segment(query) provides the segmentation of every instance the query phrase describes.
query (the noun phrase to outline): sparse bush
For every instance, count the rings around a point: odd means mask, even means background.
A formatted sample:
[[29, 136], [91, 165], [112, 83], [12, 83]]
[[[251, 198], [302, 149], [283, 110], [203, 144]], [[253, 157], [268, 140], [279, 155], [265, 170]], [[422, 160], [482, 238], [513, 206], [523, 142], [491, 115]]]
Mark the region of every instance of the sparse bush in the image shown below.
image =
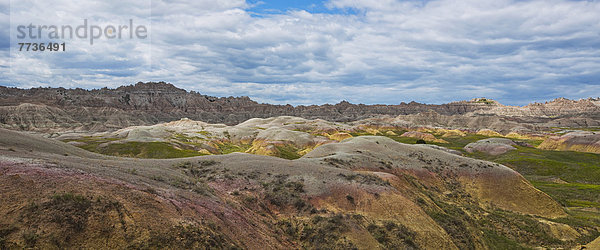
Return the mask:
[[183, 162], [179, 162], [175, 164], [174, 165], [175, 168], [182, 168], [187, 169], [193, 167], [193, 166], [192, 162], [186, 161], [181, 161]]
[[91, 207], [92, 203], [87, 197], [70, 193], [65, 193], [63, 194], [58, 194], [53, 196], [51, 202], [44, 205], [43, 208], [50, 210], [51, 214], [50, 221], [54, 222], [77, 231], [81, 231], [86, 226], [89, 212], [88, 209]]
[[336, 158], [325, 158], [323, 161], [335, 167], [341, 168], [339, 167], [344, 167], [346, 163], [344, 160]]
[[56, 203], [60, 203], [71, 202], [75, 204], [84, 205], [89, 205], [90, 201], [87, 197], [84, 196], [71, 193], [65, 193], [61, 194], [56, 194], [52, 196], [53, 201]]
[[204, 182], [198, 182], [193, 186], [192, 191], [194, 192], [203, 195], [208, 195], [212, 193], [212, 190], [208, 184]]
[[349, 195], [346, 195], [346, 197], [347, 201], [354, 205], [355, 201], [353, 196]]
[[[19, 234], [22, 238], [21, 243], [19, 240], [6, 242], [10, 248], [38, 248], [42, 246], [47, 249], [51, 243], [53, 249], [72, 248], [77, 246], [72, 244], [79, 241], [83, 235], [90, 235], [85, 232], [95, 231], [93, 237], [101, 237], [110, 235], [114, 229], [115, 223], [120, 223], [124, 229], [126, 225], [126, 217], [128, 213], [123, 205], [119, 201], [113, 200], [109, 197], [99, 197], [93, 198], [68, 192], [66, 193], [58, 193], [36, 202], [32, 202], [24, 208], [19, 216], [19, 221], [17, 225], [26, 225]], [[11, 226], [7, 227], [0, 224], [0, 239], [9, 234], [16, 233], [18, 228]], [[114, 215], [118, 216], [118, 221], [113, 221]], [[0, 243], [0, 248], [3, 249]]]
[[303, 182], [297, 181], [288, 181], [286, 175], [279, 175], [281, 176], [276, 176], [276, 180], [268, 183], [263, 183], [263, 187], [265, 188], [265, 199], [270, 203], [278, 207], [283, 208], [290, 206], [292, 206], [299, 211], [309, 210], [313, 207], [309, 203], [305, 202], [301, 195], [304, 191], [304, 186]]
[[16, 226], [10, 225], [12, 226], [5, 225], [1, 225], [0, 230], [0, 249], [8, 249], [6, 239], [6, 237], [16, 231], [17, 231], [18, 228]]
[[243, 202], [247, 204], [253, 204], [257, 202], [257, 198], [253, 196], [247, 195], [245, 195], [243, 199]]
[[415, 233], [403, 225], [402, 224], [398, 224], [392, 221], [385, 221], [381, 226], [374, 223], [368, 224], [367, 229], [372, 236], [386, 249], [397, 249], [403, 247], [409, 249], [418, 249], [418, 245], [414, 241]]
[[150, 187], [149, 187], [144, 190], [144, 191], [151, 194], [154, 194], [155, 195], [159, 193], [154, 189]]
[[314, 216], [308, 220], [297, 220], [299, 219], [282, 220], [277, 223], [278, 226], [282, 231], [293, 239], [301, 242], [303, 248], [310, 249], [355, 249], [356, 247], [345, 237], [342, 234], [348, 231], [350, 227], [346, 223], [344, 216], [340, 214], [337, 214], [331, 217], [324, 217], [317, 215]]
[[207, 166], [211, 166], [219, 163], [219, 162], [212, 160], [202, 160], [198, 162], [200, 165], [205, 167]]
[[[197, 223], [191, 224], [181, 224], [173, 227], [164, 232], [151, 231], [150, 236], [150, 242], [148, 247], [161, 249], [163, 248], [186, 249], [195, 249], [199, 248], [210, 249], [239, 249], [232, 240], [225, 235], [219, 232], [220, 231], [219, 227], [212, 223], [201, 224]], [[133, 247], [137, 249], [141, 247]]]
[[153, 180], [161, 182], [164, 182], [164, 178], [161, 176], [154, 175], [154, 176], [149, 177]]
[[169, 183], [171, 185], [181, 189], [188, 189], [192, 184], [189, 180], [181, 178], [173, 178], [175, 179], [171, 179]]
[[362, 184], [371, 185], [385, 186], [389, 186], [391, 185], [388, 180], [384, 180], [374, 175], [366, 174], [350, 174], [346, 175], [346, 174], [341, 173], [337, 175], [343, 178], [348, 181], [352, 181], [357, 182]]
[[230, 133], [228, 131], [224, 131], [223, 134], [227, 139], [230, 139], [231, 137]]
[[34, 247], [37, 242], [39, 236], [38, 236], [36, 232], [30, 231], [26, 231], [28, 232], [24, 232], [22, 236], [23, 238], [23, 240], [26, 246], [27, 247], [31, 248]]

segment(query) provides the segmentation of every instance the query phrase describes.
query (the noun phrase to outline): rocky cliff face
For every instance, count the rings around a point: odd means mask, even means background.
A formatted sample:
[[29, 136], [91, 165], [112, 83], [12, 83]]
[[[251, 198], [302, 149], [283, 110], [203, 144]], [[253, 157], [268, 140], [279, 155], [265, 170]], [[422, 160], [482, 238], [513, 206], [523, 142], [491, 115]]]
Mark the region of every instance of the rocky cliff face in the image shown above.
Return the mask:
[[[186, 117], [212, 123], [236, 124], [255, 117], [263, 118], [277, 116], [288, 115], [313, 119], [319, 118], [334, 121], [353, 121], [386, 115], [390, 116], [411, 115], [427, 112], [434, 112], [443, 116], [462, 115], [481, 117], [497, 115], [516, 118], [531, 123], [536, 123], [543, 119], [552, 120], [567, 117], [579, 117], [577, 124], [598, 124], [596, 117], [600, 117], [600, 100], [592, 99], [577, 101], [561, 99], [548, 103], [517, 107], [504, 106], [492, 100], [482, 98], [439, 105], [429, 105], [413, 102], [396, 105], [374, 105], [352, 104], [344, 101], [334, 105], [327, 104], [323, 105], [300, 106], [260, 104], [247, 97], [213, 97], [180, 89], [169, 83], [140, 83], [134, 85], [124, 86], [114, 89], [107, 88], [91, 90], [55, 88], [41, 88], [23, 89], [0, 87], [0, 126], [13, 129], [45, 131], [62, 130], [74, 130], [99, 131], [112, 130], [134, 125], [147, 125], [176, 120]], [[560, 123], [569, 126], [569, 119]]]
[[476, 114], [486, 114], [516, 117], [529, 117], [552, 118], [563, 116], [572, 116], [593, 115], [593, 119], [600, 117], [600, 98], [591, 98], [579, 100], [571, 100], [563, 98], [559, 98], [550, 102], [540, 103], [534, 103], [521, 107], [507, 106], [499, 105], [490, 109], [480, 110], [475, 111]]

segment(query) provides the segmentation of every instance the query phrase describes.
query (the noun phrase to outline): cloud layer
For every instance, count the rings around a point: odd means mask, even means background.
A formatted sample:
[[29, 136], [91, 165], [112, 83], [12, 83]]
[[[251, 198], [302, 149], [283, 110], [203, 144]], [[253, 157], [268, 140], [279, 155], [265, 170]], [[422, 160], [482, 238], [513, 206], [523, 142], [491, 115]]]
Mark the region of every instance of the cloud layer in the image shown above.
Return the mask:
[[[41, 0], [11, 1], [9, 12], [7, 4], [0, 5], [0, 18], [11, 20], [10, 34], [2, 28], [0, 84], [19, 87], [52, 86], [93, 88], [106, 86], [114, 87], [139, 81], [167, 81], [187, 89], [218, 96], [245, 95], [262, 102], [301, 104], [335, 103], [345, 99], [357, 103], [384, 103], [393, 104], [413, 100], [430, 103], [440, 103], [483, 96], [511, 104], [523, 104], [560, 97], [580, 98], [600, 95], [600, 1], [510, 1], [506, 0], [490, 1], [471, 0], [459, 1], [335, 0], [320, 3], [330, 12], [311, 13], [305, 10], [283, 10], [277, 14], [256, 12], [256, 4], [238, 0], [209, 1], [151, 0], [133, 0], [109, 1], [91, 6], [84, 1], [59, 0], [49, 7]], [[69, 53], [46, 55], [14, 53], [9, 57], [8, 47], [16, 47], [14, 24], [19, 23], [80, 23], [84, 17], [98, 24], [121, 23], [131, 18], [150, 27], [151, 40], [101, 41], [93, 46], [86, 46], [85, 41], [70, 41], [72, 49]], [[48, 11], [57, 6], [62, 12]]]

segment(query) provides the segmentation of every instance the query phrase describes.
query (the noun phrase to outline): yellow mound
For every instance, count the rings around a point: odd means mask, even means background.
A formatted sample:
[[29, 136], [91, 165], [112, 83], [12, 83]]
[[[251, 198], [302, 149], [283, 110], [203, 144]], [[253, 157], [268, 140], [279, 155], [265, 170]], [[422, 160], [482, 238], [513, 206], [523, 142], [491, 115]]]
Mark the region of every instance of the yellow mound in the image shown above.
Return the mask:
[[441, 136], [444, 137], [462, 137], [466, 136], [466, 133], [457, 129], [452, 129], [454, 130], [445, 130], [443, 135]]
[[365, 128], [365, 132], [369, 133], [370, 134], [375, 135], [381, 132], [377, 129], [371, 128]]
[[208, 155], [212, 155], [212, 153], [206, 149], [202, 149], [197, 152]]
[[511, 132], [507, 134], [506, 133], [505, 137], [515, 139], [529, 139], [526, 136], [519, 134], [515, 132]]
[[442, 139], [437, 139], [434, 135], [427, 133], [420, 132], [414, 131], [409, 131], [411, 132], [406, 132], [400, 136], [415, 138], [425, 140], [423, 141], [442, 143], [448, 143], [448, 142]]
[[503, 135], [495, 131], [488, 129], [482, 129], [477, 132], [477, 135], [480, 135], [492, 137], [503, 137]]
[[537, 148], [547, 150], [564, 151], [574, 151], [578, 152], [599, 153], [600, 155], [600, 146], [593, 144], [572, 144], [563, 139], [549, 138], [544, 141]]
[[437, 132], [436, 129], [429, 128], [425, 127], [421, 127], [416, 130], [418, 132], [429, 133], [433, 133]]
[[279, 150], [273, 144], [276, 142], [271, 142], [260, 140], [256, 140], [252, 143], [252, 147], [251, 147], [245, 152], [247, 153], [261, 155], [271, 156], [275, 156], [279, 155]]
[[341, 132], [339, 132], [328, 136], [328, 138], [333, 140], [340, 141], [344, 140], [345, 139], [353, 137], [353, 136], [347, 133]]

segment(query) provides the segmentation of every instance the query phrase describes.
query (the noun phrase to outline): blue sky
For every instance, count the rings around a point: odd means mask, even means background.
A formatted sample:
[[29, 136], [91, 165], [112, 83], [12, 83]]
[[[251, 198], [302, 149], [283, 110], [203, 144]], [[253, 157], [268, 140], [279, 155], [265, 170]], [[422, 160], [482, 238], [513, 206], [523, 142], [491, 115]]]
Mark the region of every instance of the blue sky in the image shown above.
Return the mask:
[[[125, 0], [93, 1], [57, 0], [49, 4], [43, 0], [0, 0], [1, 39], [0, 46], [0, 85], [26, 88], [39, 86], [95, 88], [112, 87], [143, 81], [167, 81], [185, 89], [216, 96], [248, 96], [260, 102], [284, 104], [318, 104], [339, 102], [396, 104], [402, 102], [442, 103], [479, 97], [496, 99], [505, 104], [518, 105], [564, 97], [575, 99], [600, 96], [600, 1], [536, 0], [465, 0], [461, 1], [371, 0], [283, 1], [205, 0], [192, 1], [176, 0]], [[149, 39], [120, 40], [100, 38], [91, 45], [88, 40], [78, 39], [66, 40], [67, 52], [17, 52], [16, 25], [31, 24], [80, 25], [83, 19], [101, 27], [127, 23], [129, 19], [149, 28]]]
[[331, 12], [330, 9], [326, 8], [322, 1], [307, 0], [285, 1], [268, 1], [255, 0], [251, 1], [246, 1], [250, 4], [254, 6], [248, 9], [251, 11], [255, 11], [259, 13], [284, 13], [290, 10], [307, 10], [311, 12]]
[[336, 8], [332, 6], [328, 6], [329, 2], [327, 1], [310, 0], [276, 1], [253, 0], [246, 2], [252, 7], [248, 8], [248, 12], [254, 13], [258, 17], [265, 15], [276, 14], [283, 14], [289, 11], [302, 10], [312, 13], [339, 14], [342, 15], [348, 15], [357, 14], [356, 10], [351, 8]]

